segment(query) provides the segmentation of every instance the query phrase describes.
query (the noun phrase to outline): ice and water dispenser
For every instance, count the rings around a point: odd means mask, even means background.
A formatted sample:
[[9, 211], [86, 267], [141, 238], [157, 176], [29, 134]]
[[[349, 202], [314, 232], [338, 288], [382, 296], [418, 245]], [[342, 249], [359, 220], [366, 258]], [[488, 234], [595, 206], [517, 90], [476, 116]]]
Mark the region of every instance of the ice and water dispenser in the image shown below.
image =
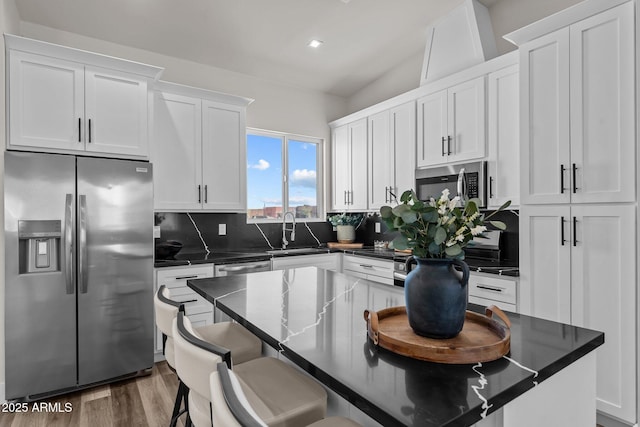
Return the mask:
[[60, 270], [61, 220], [18, 220], [18, 227], [19, 251], [19, 270], [20, 274], [31, 273], [56, 271]]

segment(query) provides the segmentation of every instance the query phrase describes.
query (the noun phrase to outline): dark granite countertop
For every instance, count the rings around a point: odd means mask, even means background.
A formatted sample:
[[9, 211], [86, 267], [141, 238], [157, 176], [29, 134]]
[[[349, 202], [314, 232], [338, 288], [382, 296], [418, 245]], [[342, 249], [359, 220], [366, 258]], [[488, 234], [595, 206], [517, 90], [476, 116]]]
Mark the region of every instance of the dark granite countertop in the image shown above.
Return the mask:
[[[307, 255], [336, 252], [360, 256], [403, 262], [411, 255], [397, 252], [392, 249], [382, 249], [371, 247], [364, 247], [360, 249], [332, 249], [315, 247], [317, 248], [293, 248], [286, 250], [248, 249], [236, 252], [221, 252], [213, 251], [209, 253], [203, 252], [196, 252], [180, 253], [171, 259], [155, 259], [154, 268], [182, 266], [212, 263], [217, 264], [226, 264], [268, 260], [274, 257]], [[517, 262], [500, 262], [471, 258], [467, 258], [466, 261], [472, 271], [515, 277], [519, 276], [519, 272]]]
[[[492, 362], [462, 365], [446, 365], [415, 360], [373, 347], [367, 338], [363, 313], [365, 309], [377, 311], [387, 307], [404, 305], [403, 289], [312, 267], [307, 267], [208, 279], [190, 280], [188, 285], [227, 314], [257, 335], [346, 399], [385, 426], [471, 426], [604, 343], [603, 333], [508, 312], [511, 323], [511, 351], [508, 355]], [[471, 304], [469, 310], [480, 311], [484, 308]]]

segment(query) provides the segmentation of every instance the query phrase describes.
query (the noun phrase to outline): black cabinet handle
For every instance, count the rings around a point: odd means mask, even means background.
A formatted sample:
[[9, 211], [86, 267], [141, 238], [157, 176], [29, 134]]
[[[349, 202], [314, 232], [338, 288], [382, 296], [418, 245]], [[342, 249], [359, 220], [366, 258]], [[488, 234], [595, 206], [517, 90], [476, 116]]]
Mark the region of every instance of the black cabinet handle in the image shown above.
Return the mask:
[[564, 186], [564, 176], [565, 168], [563, 164], [560, 164], [560, 193], [563, 194], [565, 189]]
[[573, 193], [576, 193], [577, 191], [576, 178], [576, 173], [577, 167], [575, 163], [573, 163], [572, 166], [572, 170], [573, 188]]
[[566, 241], [565, 236], [564, 226], [565, 222], [565, 218], [563, 215], [561, 218], [561, 246], [565, 246], [564, 245]]
[[178, 280], [193, 279], [197, 279], [198, 277], [198, 275], [191, 275], [187, 276], [179, 276], [174, 279]]
[[79, 118], [78, 121], [78, 142], [81, 142], [81, 118]]
[[91, 119], [88, 119], [88, 142], [91, 143], [92, 141], [92, 130]]
[[576, 234], [577, 226], [577, 219], [574, 215], [573, 220], [573, 245], [574, 247], [577, 246], [577, 238]]
[[449, 134], [447, 137], [447, 154], [450, 155], [452, 154], [451, 149], [451, 144], [452, 138]]
[[442, 143], [441, 145], [442, 151], [441, 149], [442, 153], [443, 158], [444, 157], [446, 153], [445, 152], [444, 143], [445, 145], [445, 138], [443, 135], [442, 139]]
[[204, 187], [204, 203], [208, 203], [208, 187], [206, 184]]
[[344, 203], [346, 206], [347, 202], [347, 192], [345, 189], [344, 194]]
[[477, 285], [477, 288], [480, 289], [496, 292], [503, 292], [503, 289], [489, 286], [483, 285]]
[[201, 203], [202, 199], [202, 196], [201, 185], [198, 185], [198, 203]]

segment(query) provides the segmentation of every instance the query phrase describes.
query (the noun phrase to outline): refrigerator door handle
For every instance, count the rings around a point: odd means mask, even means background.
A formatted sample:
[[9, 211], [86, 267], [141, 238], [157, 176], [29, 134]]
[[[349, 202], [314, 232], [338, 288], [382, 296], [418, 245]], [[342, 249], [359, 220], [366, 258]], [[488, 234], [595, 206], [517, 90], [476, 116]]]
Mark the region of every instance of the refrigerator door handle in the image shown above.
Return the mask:
[[78, 276], [80, 293], [87, 293], [87, 264], [86, 266], [87, 250], [86, 203], [86, 195], [79, 195], [79, 245], [78, 268]]
[[66, 194], [65, 207], [65, 238], [64, 242], [65, 260], [65, 270], [66, 292], [68, 294], [73, 294], [75, 286], [74, 282], [73, 265], [73, 254], [74, 250], [73, 245], [73, 194]]

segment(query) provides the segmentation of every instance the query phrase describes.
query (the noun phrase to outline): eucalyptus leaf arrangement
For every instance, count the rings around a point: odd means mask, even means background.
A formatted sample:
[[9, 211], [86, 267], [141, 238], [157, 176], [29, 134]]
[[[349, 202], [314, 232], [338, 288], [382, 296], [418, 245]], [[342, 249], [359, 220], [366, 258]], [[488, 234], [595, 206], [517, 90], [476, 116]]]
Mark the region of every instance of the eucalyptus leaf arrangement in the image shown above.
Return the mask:
[[341, 214], [328, 215], [327, 219], [334, 227], [340, 225], [348, 225], [357, 226], [361, 223], [364, 216], [363, 214], [339, 213]]
[[506, 230], [506, 225], [502, 222], [489, 220], [492, 216], [508, 207], [511, 202], [506, 202], [497, 210], [486, 216], [478, 210], [480, 200], [472, 199], [466, 201], [464, 207], [459, 207], [460, 197], [449, 198], [449, 190], [445, 189], [437, 200], [433, 198], [426, 202], [420, 201], [413, 190], [408, 190], [403, 193], [400, 199], [400, 203], [394, 207], [388, 206], [381, 207], [380, 212], [382, 219], [390, 230], [396, 230], [401, 233], [393, 241], [394, 248], [401, 250], [411, 249], [417, 258], [464, 258], [464, 249], [474, 237], [481, 236], [483, 232], [487, 230], [485, 224], [489, 223], [497, 229]]

